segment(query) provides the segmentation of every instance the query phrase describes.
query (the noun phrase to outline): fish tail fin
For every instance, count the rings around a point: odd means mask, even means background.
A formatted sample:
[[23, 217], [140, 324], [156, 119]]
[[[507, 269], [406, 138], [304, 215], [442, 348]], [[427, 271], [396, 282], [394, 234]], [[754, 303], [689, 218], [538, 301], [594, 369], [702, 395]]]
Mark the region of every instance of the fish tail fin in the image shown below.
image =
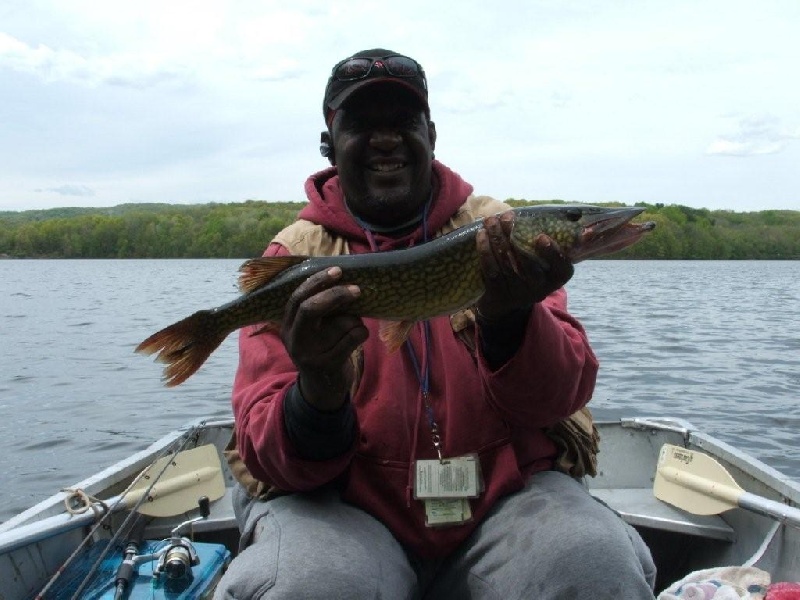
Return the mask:
[[140, 343], [136, 348], [136, 352], [148, 355], [157, 354], [155, 361], [165, 363], [163, 378], [167, 387], [177, 386], [193, 375], [227, 336], [231, 332], [221, 327], [219, 316], [208, 310], [202, 310], [155, 333]]
[[414, 325], [415, 321], [411, 320], [407, 321], [381, 321], [379, 327], [379, 338], [384, 344], [388, 352], [392, 353], [399, 349], [405, 342], [410, 332]]

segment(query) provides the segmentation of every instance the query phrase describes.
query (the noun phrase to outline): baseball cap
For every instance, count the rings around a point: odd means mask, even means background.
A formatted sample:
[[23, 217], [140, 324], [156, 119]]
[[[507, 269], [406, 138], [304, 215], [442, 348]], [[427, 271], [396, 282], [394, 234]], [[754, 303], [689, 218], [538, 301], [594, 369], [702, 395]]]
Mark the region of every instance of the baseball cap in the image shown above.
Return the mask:
[[387, 49], [378, 48], [359, 52], [337, 63], [333, 68], [325, 89], [323, 113], [327, 123], [335, 110], [339, 109], [354, 93], [368, 86], [380, 83], [390, 83], [403, 86], [413, 92], [420, 100], [425, 110], [429, 114], [427, 82], [423, 68], [418, 62], [411, 58]]

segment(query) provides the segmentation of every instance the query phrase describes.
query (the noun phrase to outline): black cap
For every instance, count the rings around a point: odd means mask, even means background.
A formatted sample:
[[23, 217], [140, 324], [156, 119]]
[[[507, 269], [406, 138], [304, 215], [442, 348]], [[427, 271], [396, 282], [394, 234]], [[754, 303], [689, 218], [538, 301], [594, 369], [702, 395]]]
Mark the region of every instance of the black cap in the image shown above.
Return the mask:
[[[364, 87], [378, 83], [387, 83], [398, 84], [412, 91], [419, 98], [425, 110], [429, 115], [427, 81], [422, 66], [415, 60], [390, 50], [378, 48], [359, 52], [337, 63], [334, 67], [326, 85], [323, 106], [323, 113], [327, 123], [332, 112], [338, 110], [351, 95]], [[368, 61], [357, 61], [354, 66], [364, 70], [366, 74], [362, 75], [358, 72], [353, 73], [353, 68], [347, 64], [353, 59], [368, 59]], [[349, 76], [354, 78], [345, 80], [341, 78]]]

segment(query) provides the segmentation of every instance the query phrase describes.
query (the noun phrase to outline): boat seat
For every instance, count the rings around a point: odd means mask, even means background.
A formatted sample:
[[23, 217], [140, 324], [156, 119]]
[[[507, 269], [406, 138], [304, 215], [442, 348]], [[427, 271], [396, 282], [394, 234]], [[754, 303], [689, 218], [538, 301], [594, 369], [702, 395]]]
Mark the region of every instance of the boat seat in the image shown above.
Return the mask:
[[[673, 507], [655, 498], [651, 488], [589, 488], [591, 494], [617, 512], [629, 525], [674, 532], [731, 542], [735, 540], [735, 532], [719, 515], [695, 515]], [[208, 518], [193, 524], [194, 532], [214, 531], [224, 528], [238, 529], [232, 506], [232, 487], [228, 487], [223, 498], [211, 504], [211, 512]]]
[[653, 494], [652, 488], [589, 488], [590, 493], [617, 512], [629, 525], [674, 532], [731, 542], [735, 540], [735, 531], [718, 515], [694, 515], [658, 500]]

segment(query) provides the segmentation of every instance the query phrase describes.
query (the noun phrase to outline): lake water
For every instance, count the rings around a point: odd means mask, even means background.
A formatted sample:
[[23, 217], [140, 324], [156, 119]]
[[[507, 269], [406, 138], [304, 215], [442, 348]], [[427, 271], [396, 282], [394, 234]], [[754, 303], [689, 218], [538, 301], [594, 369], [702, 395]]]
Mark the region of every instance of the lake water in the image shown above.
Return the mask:
[[[235, 298], [238, 260], [172, 260], [22, 261], [0, 260], [0, 522], [60, 489], [88, 476], [188, 422], [204, 416], [230, 416], [229, 392], [236, 364], [236, 336], [231, 336], [194, 377], [178, 388], [166, 389], [160, 383], [161, 366], [132, 352], [135, 345], [154, 331], [201, 308], [216, 306]], [[790, 477], [800, 481], [800, 261], [777, 262], [590, 261], [579, 265], [568, 287], [571, 311], [583, 322], [602, 364], [592, 406], [598, 418], [663, 415], [686, 418], [695, 426], [749, 452]]]

